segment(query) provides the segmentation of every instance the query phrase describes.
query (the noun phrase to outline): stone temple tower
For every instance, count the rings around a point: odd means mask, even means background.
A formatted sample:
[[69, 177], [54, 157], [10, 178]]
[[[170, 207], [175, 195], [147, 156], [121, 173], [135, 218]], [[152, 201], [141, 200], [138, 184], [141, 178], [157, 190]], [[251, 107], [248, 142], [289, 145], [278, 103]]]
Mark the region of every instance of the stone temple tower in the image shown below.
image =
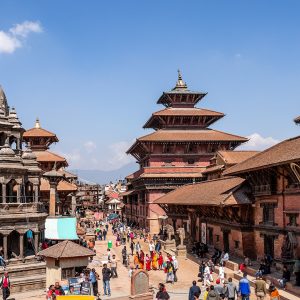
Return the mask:
[[[8, 263], [9, 272], [13, 273], [15, 268], [22, 264], [22, 269], [27, 271], [28, 275], [33, 267], [31, 266], [35, 264], [40, 265], [34, 259], [40, 241], [42, 241], [45, 224], [45, 220], [47, 216], [39, 202], [39, 191], [41, 172], [35, 154], [31, 151], [30, 144], [25, 151], [22, 150], [23, 134], [25, 132], [14, 108], [10, 109], [3, 89], [0, 86], [0, 247], [3, 257]], [[36, 280], [40, 286], [43, 282], [43, 275], [38, 274]], [[30, 289], [34, 288], [31, 282], [26, 282], [26, 278], [24, 278], [24, 284]], [[16, 286], [12, 278], [12, 287]]]

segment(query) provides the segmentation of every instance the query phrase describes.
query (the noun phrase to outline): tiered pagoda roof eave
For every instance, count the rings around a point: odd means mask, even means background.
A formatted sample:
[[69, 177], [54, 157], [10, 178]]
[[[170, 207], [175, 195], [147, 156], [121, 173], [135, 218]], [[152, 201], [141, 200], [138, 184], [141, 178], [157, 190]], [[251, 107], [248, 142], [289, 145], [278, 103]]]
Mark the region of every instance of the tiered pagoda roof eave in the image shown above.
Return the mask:
[[206, 117], [210, 117], [211, 119], [206, 122], [202, 127], [207, 127], [221, 118], [225, 116], [225, 114], [223, 113], [201, 108], [178, 108], [170, 107], [172, 108], [167, 108], [156, 112], [152, 114], [152, 115], [142, 128], [155, 128], [155, 122], [156, 120], [159, 124], [160, 123], [162, 122], [161, 118], [166, 117], [201, 117], [205, 118]]
[[170, 107], [174, 101], [174, 99], [176, 96], [181, 98], [186, 97], [191, 98], [189, 103], [185, 101], [181, 102], [181, 105], [187, 104], [190, 105], [192, 104], [193, 106], [195, 105], [203, 98], [207, 95], [207, 93], [190, 91], [186, 89], [187, 90], [175, 90], [164, 92], [163, 93], [160, 97], [157, 102], [157, 104], [161, 104], [167, 107]]

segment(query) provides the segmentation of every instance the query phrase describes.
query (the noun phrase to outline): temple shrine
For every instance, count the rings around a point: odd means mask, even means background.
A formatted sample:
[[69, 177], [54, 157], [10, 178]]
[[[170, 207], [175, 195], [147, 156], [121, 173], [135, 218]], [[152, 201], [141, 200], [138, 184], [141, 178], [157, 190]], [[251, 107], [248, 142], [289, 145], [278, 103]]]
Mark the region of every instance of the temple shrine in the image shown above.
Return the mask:
[[[38, 248], [39, 242], [43, 240], [44, 235], [46, 214], [39, 198], [40, 180], [42, 172], [37, 161], [37, 157], [32, 151], [29, 144], [26, 150], [22, 149], [23, 136], [24, 130], [14, 108], [9, 109], [6, 96], [2, 88], [0, 86], [0, 182], [1, 186], [0, 191], [0, 242], [1, 254], [8, 263], [7, 269], [12, 276], [11, 283], [13, 291], [20, 291], [38, 288], [45, 284], [45, 264], [36, 261], [35, 256]], [[0, 275], [3, 275], [3, 269], [0, 269]]]
[[127, 152], [136, 159], [140, 167], [138, 171], [128, 176], [127, 190], [123, 195], [123, 200], [126, 205], [125, 216], [128, 222], [149, 228], [151, 233], [159, 233], [159, 220], [164, 217], [165, 213], [163, 209], [154, 203], [155, 200], [182, 185], [200, 182], [203, 178], [203, 172], [217, 152], [221, 150], [232, 150], [248, 139], [243, 137], [208, 128], [216, 121], [224, 117], [223, 113], [195, 107], [197, 103], [205, 97], [207, 93], [190, 91], [178, 71], [178, 80], [175, 87], [170, 91], [164, 92], [156, 103], [166, 106], [163, 110], [153, 113], [144, 126], [145, 129], [152, 128], [156, 131], [137, 139]]
[[[74, 205], [76, 205], [76, 195], [77, 187], [76, 182], [77, 176], [65, 170], [68, 165], [67, 160], [63, 157], [53, 152], [49, 151], [50, 145], [59, 141], [55, 134], [42, 128], [41, 127], [39, 119], [36, 119], [35, 127], [24, 132], [23, 137], [24, 141], [29, 145], [36, 156], [41, 169], [42, 169], [43, 173], [50, 171], [54, 169], [60, 172], [64, 179], [59, 182], [57, 187], [56, 208], [56, 215], [70, 214], [74, 213]], [[41, 202], [43, 202], [46, 209], [49, 211], [49, 203], [50, 184], [46, 178], [41, 178], [40, 191]]]

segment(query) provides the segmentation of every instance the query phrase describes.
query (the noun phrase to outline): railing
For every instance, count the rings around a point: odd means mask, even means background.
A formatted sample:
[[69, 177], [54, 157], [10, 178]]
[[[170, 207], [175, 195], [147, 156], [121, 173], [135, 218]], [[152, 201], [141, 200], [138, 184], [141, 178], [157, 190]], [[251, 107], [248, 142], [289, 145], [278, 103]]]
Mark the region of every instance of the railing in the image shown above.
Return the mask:
[[31, 203], [0, 203], [0, 215], [5, 213], [6, 212], [10, 214], [17, 213], [28, 213], [39, 212], [43, 212], [45, 211], [44, 206], [42, 203], [38, 202], [39, 203], [33, 202]]

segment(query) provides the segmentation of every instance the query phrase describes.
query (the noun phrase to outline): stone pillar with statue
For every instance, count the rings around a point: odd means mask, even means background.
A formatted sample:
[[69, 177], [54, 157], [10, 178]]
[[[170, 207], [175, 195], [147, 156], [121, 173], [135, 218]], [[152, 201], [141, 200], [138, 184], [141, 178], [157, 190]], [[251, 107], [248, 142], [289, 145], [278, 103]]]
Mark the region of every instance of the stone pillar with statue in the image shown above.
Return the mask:
[[185, 238], [185, 229], [183, 228], [178, 228], [177, 231], [176, 231], [179, 236], [180, 240], [180, 244], [177, 246], [176, 250], [176, 254], [178, 257], [182, 257], [186, 258], [187, 252], [186, 246], [183, 243], [183, 242]]

